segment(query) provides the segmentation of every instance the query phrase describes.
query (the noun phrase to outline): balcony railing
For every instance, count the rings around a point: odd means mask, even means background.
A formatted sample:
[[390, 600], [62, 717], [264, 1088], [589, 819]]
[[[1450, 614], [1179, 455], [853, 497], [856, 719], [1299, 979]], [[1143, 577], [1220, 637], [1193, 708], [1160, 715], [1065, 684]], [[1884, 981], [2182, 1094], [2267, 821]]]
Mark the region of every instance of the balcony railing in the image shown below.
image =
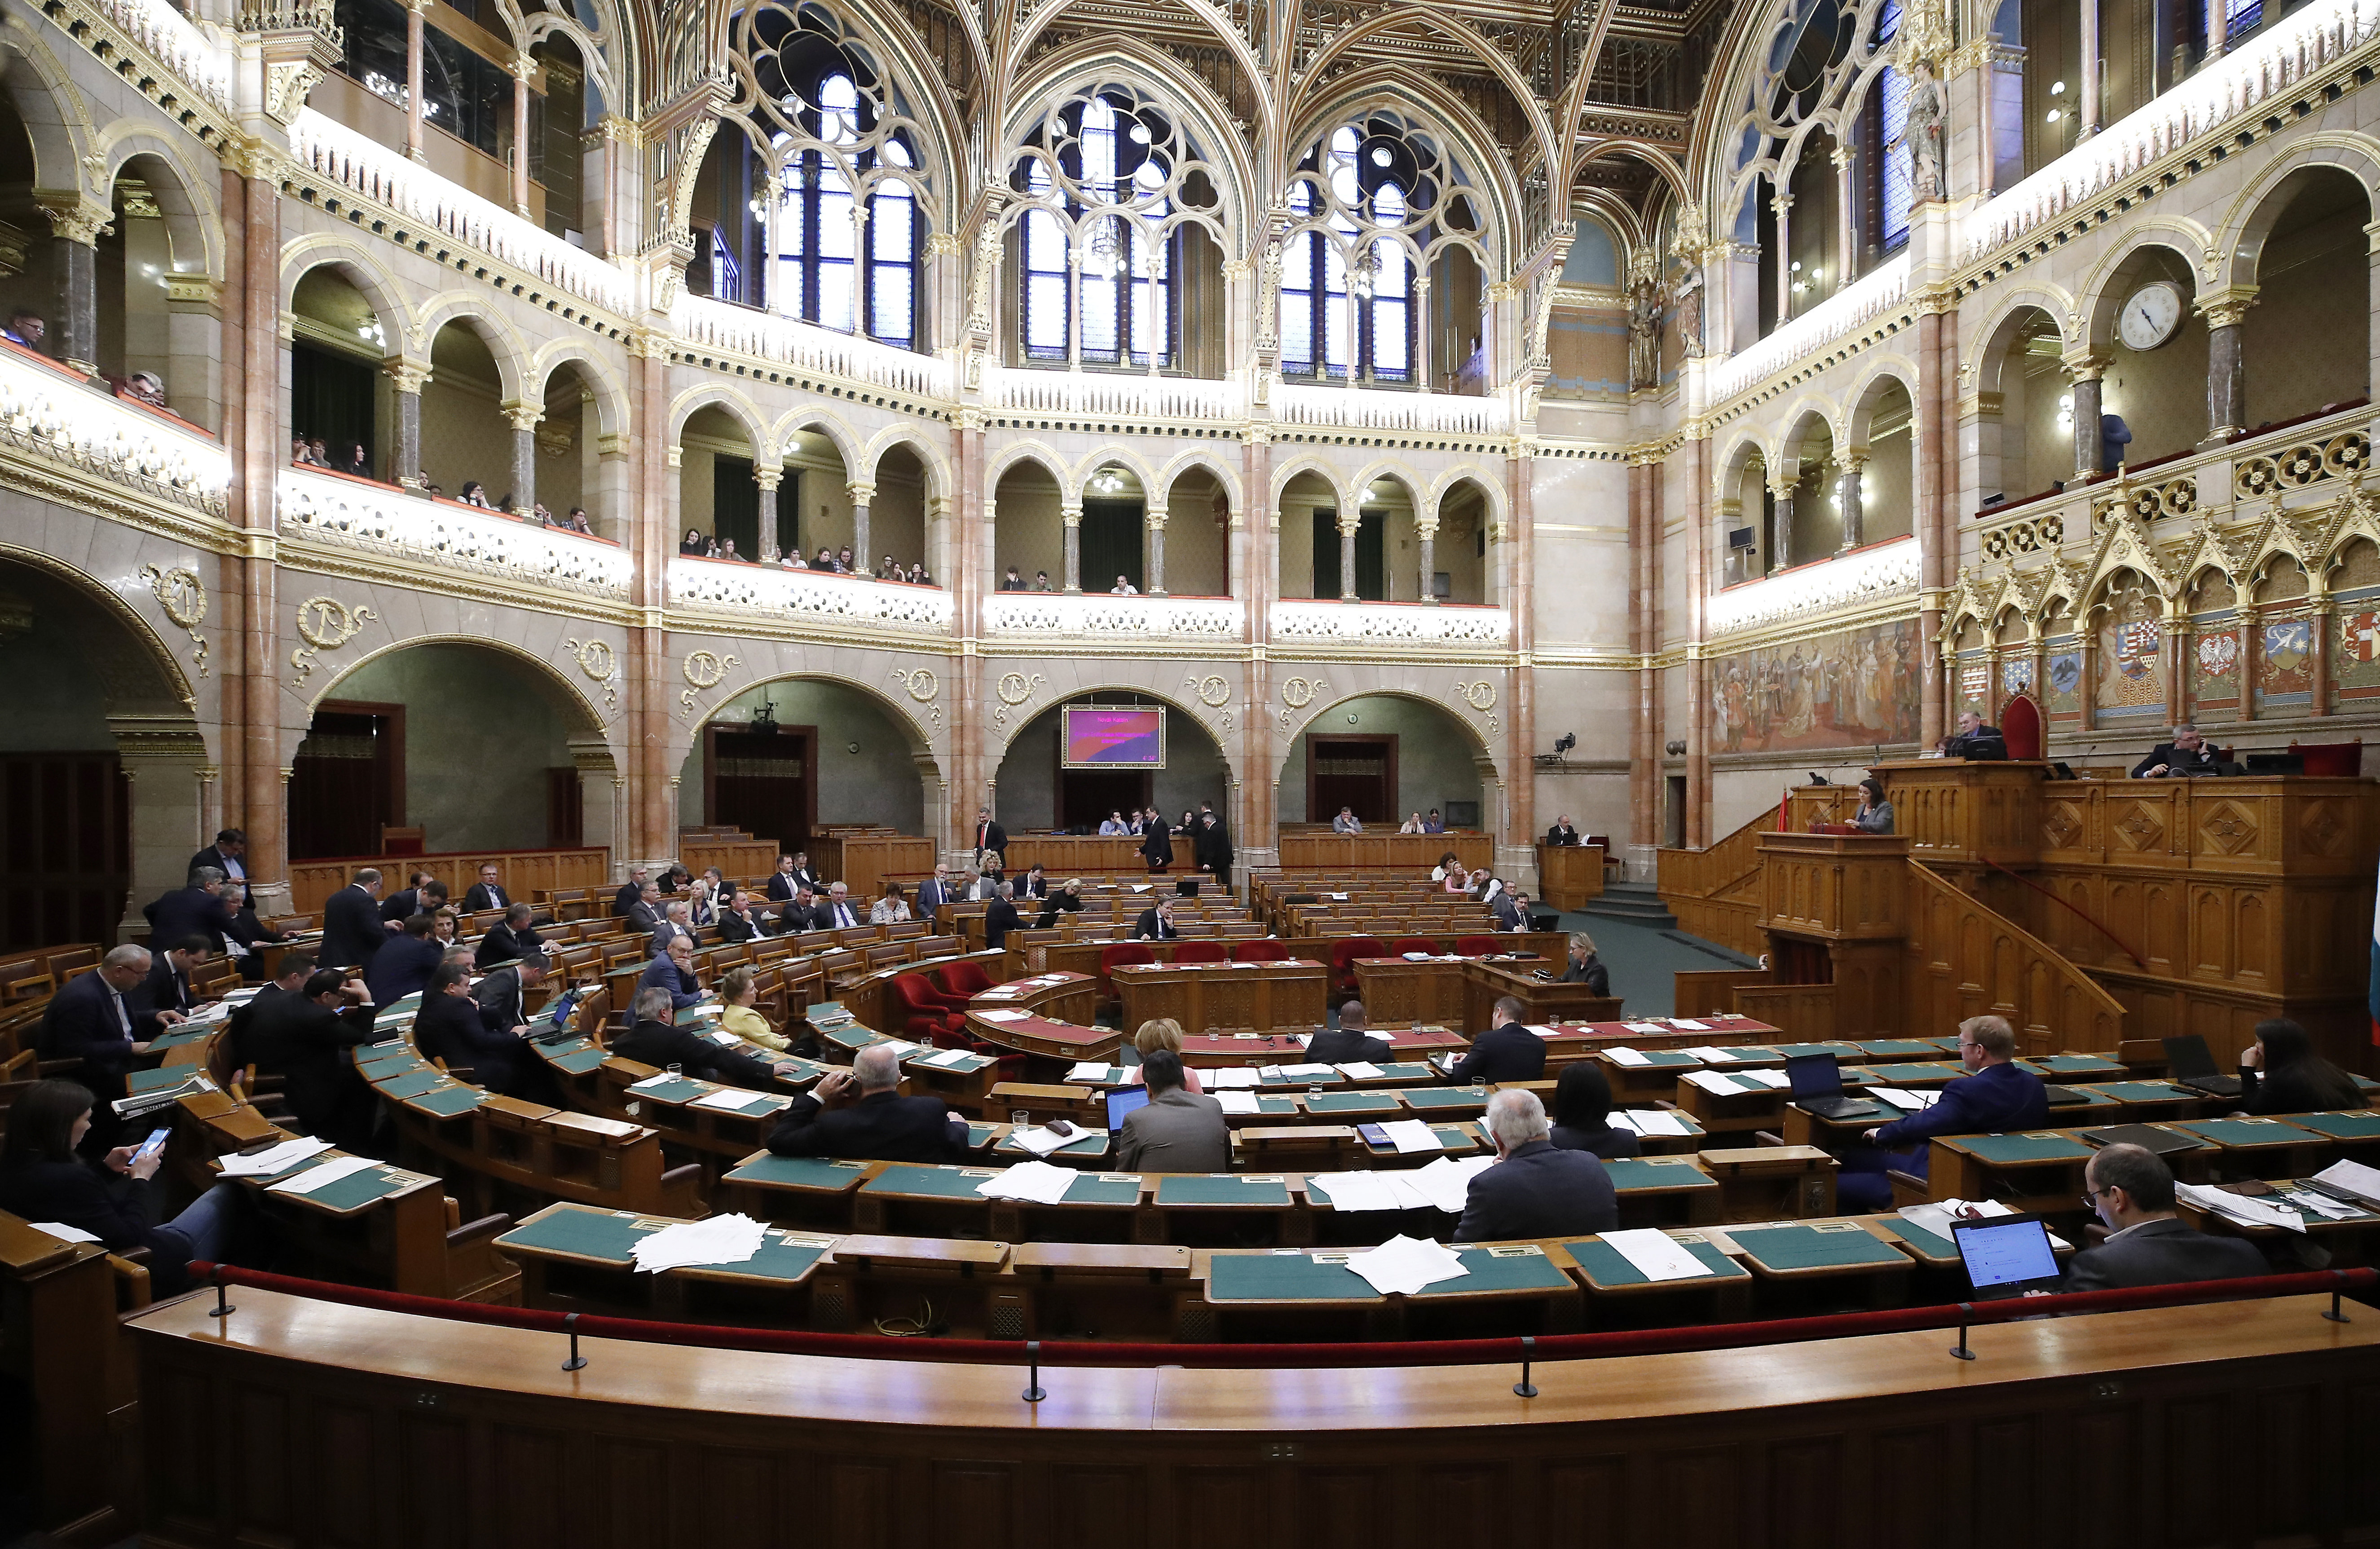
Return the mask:
[[1710, 599], [1706, 616], [1709, 635], [1718, 637], [1755, 628], [1799, 616], [1824, 612], [1863, 602], [1915, 593], [1920, 577], [1918, 546], [1912, 537], [1886, 541], [1827, 560], [1807, 564], [1721, 590]]
[[1354, 389], [1333, 385], [1283, 383], [1276, 394], [1277, 418], [1284, 425], [1427, 433], [1492, 435], [1504, 433], [1512, 428], [1508, 406], [1501, 397], [1399, 391]]
[[1105, 593], [1082, 594], [994, 592], [985, 602], [985, 634], [1005, 636], [1034, 635], [1127, 642], [1177, 640], [1232, 641], [1243, 633], [1244, 604], [1228, 597], [1122, 596]]
[[789, 570], [769, 566], [678, 556], [670, 561], [668, 592], [670, 604], [785, 616], [821, 624], [947, 633], [953, 613], [953, 596], [942, 589], [812, 570]]
[[2135, 176], [2156, 162], [2269, 100], [2292, 91], [2301, 82], [2380, 35], [2380, 0], [2315, 0], [2271, 26], [1972, 212], [1967, 218], [1965, 257], [1970, 262], [2018, 238]]
[[925, 398], [945, 401], [954, 395], [948, 362], [857, 335], [844, 334], [795, 319], [706, 297], [681, 295], [671, 318], [676, 335], [689, 343], [785, 364], [793, 368]]
[[633, 304], [633, 286], [622, 270], [407, 159], [402, 149], [386, 146], [310, 108], [301, 111], [290, 129], [291, 154], [306, 168], [365, 199], [385, 206], [580, 299], [625, 316]]
[[1711, 374], [1709, 401], [1716, 405], [1755, 386], [1781, 368], [1850, 332], [1906, 299], [1909, 258], [1905, 250], [1817, 305], [1718, 365]]
[[1182, 421], [1230, 421], [1245, 412], [1239, 384], [1225, 381], [1124, 373], [1000, 369], [986, 372], [985, 396], [989, 407], [1013, 412], [1103, 416]]
[[158, 61], [217, 106], [231, 110], [231, 51], [212, 44], [185, 15], [166, 0], [87, 0]]
[[1489, 606], [1284, 599], [1274, 602], [1268, 615], [1270, 635], [1278, 643], [1505, 648], [1511, 638], [1511, 620], [1504, 608]]
[[173, 416], [115, 396], [87, 384], [63, 369], [14, 346], [0, 344], [0, 445], [134, 490], [145, 495], [221, 518], [230, 477], [230, 458], [221, 444]]
[[625, 597], [633, 572], [632, 557], [617, 544], [589, 536], [543, 527], [500, 513], [411, 494], [386, 484], [290, 466], [280, 470], [277, 490], [280, 524], [285, 534], [458, 572], [486, 575], [610, 597]]

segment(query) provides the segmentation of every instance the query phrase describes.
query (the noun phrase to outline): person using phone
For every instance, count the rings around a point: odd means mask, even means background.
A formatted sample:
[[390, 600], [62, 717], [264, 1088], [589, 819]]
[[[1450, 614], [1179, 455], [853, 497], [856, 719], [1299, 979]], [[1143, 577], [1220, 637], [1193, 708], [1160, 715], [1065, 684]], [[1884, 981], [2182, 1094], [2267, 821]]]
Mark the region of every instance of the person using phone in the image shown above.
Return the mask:
[[91, 1126], [94, 1100], [90, 1091], [71, 1080], [53, 1079], [34, 1082], [15, 1101], [0, 1152], [0, 1208], [35, 1224], [55, 1223], [87, 1232], [112, 1253], [147, 1249], [155, 1295], [175, 1295], [190, 1287], [189, 1262], [225, 1261], [248, 1212], [240, 1187], [227, 1182], [216, 1184], [167, 1222], [157, 1221], [160, 1195], [152, 1181], [163, 1161], [163, 1129], [138, 1147], [118, 1146], [94, 1161], [77, 1153]]

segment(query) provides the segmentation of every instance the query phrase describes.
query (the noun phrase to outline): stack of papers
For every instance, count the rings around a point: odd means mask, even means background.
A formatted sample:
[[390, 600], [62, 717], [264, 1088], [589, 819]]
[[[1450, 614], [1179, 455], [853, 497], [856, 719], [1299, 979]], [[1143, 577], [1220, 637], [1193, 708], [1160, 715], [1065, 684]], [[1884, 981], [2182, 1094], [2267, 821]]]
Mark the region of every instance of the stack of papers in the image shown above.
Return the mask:
[[33, 1229], [70, 1243], [96, 1243], [101, 1240], [97, 1236], [80, 1228], [58, 1222], [35, 1222], [30, 1224]]
[[1264, 1073], [1276, 1073], [1283, 1079], [1293, 1081], [1324, 1079], [1336, 1074], [1335, 1067], [1328, 1064], [1302, 1063], [1268, 1067]]
[[723, 1088], [710, 1092], [693, 1102], [690, 1106], [744, 1113], [750, 1113], [761, 1109], [772, 1109], [780, 1104], [779, 1099], [766, 1092], [748, 1092], [731, 1088]]
[[[1604, 1051], [1606, 1057], [1614, 1063], [1624, 1067], [1645, 1067], [1652, 1063], [1645, 1055], [1628, 1046], [1613, 1046]], [[1648, 1029], [1637, 1024], [1628, 1024], [1639, 1031], [1659, 1031], [1657, 1029]]]
[[1650, 1281], [1661, 1282], [1709, 1276], [1715, 1273], [1696, 1256], [1659, 1229], [1635, 1229], [1601, 1233], [1598, 1238], [1615, 1250]]
[[1254, 1092], [1240, 1090], [1223, 1090], [1212, 1093], [1224, 1114], [1253, 1116], [1260, 1113], [1259, 1100]]
[[1471, 1179], [1497, 1163], [1493, 1155], [1461, 1158], [1441, 1156], [1406, 1177], [1427, 1195], [1439, 1210], [1459, 1215], [1464, 1208]]
[[1685, 1049], [1683, 1053], [1699, 1060], [1707, 1065], [1731, 1064], [1739, 1061], [1739, 1056], [1717, 1046], [1697, 1046]]
[[978, 1185], [978, 1192], [985, 1197], [1046, 1204], [1059, 1204], [1074, 1183], [1084, 1175], [1074, 1170], [1036, 1160], [1015, 1165]]
[[1017, 1009], [990, 1009], [977, 1012], [983, 1019], [1004, 1023], [1029, 1019], [1029, 1013]]
[[1439, 1152], [1445, 1149], [1430, 1127], [1425, 1120], [1410, 1119], [1382, 1123], [1379, 1127], [1399, 1154]]
[[2351, 1161], [2341, 1161], [2315, 1175], [2316, 1180], [2352, 1194], [2374, 1207], [2380, 1207], [2380, 1169]]
[[1013, 1130], [1011, 1137], [1019, 1146], [1038, 1156], [1045, 1156], [1088, 1137], [1100, 1137], [1107, 1133], [1076, 1128], [1073, 1133], [1062, 1136], [1053, 1132], [1044, 1125]]
[[1253, 1089], [1260, 1084], [1259, 1074], [1256, 1069], [1245, 1067], [1229, 1067], [1202, 1070], [1198, 1074], [1202, 1089], [1209, 1092], [1238, 1089]]
[[308, 1158], [332, 1149], [332, 1141], [316, 1139], [294, 1139], [253, 1153], [227, 1155], [222, 1158], [221, 1176], [230, 1177], [274, 1176]]
[[637, 1271], [651, 1274], [674, 1268], [748, 1262], [762, 1244], [765, 1228], [761, 1222], [737, 1213], [675, 1225], [639, 1238], [632, 1247]]
[[1078, 1061], [1072, 1066], [1065, 1079], [1070, 1082], [1100, 1082], [1105, 1080], [1109, 1067], [1104, 1060]]
[[1710, 1024], [1697, 1019], [1670, 1018], [1668, 1022], [1672, 1030], [1689, 1031], [1710, 1031]]
[[279, 1183], [270, 1186], [270, 1192], [288, 1194], [310, 1194], [337, 1180], [382, 1165], [369, 1157], [339, 1157], [321, 1164]]
[[2176, 1182], [2175, 1192], [2179, 1199], [2245, 1225], [2291, 1230], [2303, 1234], [2306, 1230], [2303, 1220], [2296, 1212], [2255, 1199], [2215, 1188]]
[[1339, 1072], [1352, 1079], [1377, 1079], [1381, 1078], [1383, 1072], [1378, 1065], [1368, 1062], [1349, 1062], [1338, 1066]]
[[1872, 1087], [1867, 1090], [1867, 1095], [1906, 1112], [1916, 1112], [1931, 1106], [1940, 1096], [1940, 1090], [1908, 1090], [1886, 1087]]
[[1621, 1025], [1629, 1031], [1646, 1034], [1664, 1034], [1667, 1030], [1658, 1023], [1644, 1021], [1624, 1021]]
[[1432, 1208], [1435, 1202], [1429, 1193], [1415, 1183], [1414, 1175], [1387, 1171], [1309, 1175], [1308, 1182], [1324, 1189], [1333, 1211], [1353, 1212]]
[[1434, 1283], [1469, 1275], [1457, 1255], [1439, 1243], [1399, 1235], [1375, 1250], [1350, 1256], [1345, 1266], [1367, 1281], [1381, 1295], [1414, 1295]]
[[1643, 1137], [1670, 1136], [1684, 1137], [1694, 1133], [1682, 1115], [1667, 1110], [1658, 1109], [1642, 1110], [1632, 1109], [1612, 1112], [1609, 1116], [1614, 1126], [1627, 1128]]

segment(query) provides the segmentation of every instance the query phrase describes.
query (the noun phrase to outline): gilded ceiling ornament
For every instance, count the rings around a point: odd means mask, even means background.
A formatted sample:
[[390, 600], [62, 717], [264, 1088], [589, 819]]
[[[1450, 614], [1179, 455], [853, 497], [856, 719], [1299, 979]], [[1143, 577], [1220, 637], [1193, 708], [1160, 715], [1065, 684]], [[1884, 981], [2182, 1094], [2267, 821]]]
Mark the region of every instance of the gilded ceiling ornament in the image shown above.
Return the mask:
[[187, 567], [162, 568], [154, 564], [146, 564], [137, 574], [149, 584], [160, 607], [171, 623], [187, 632], [194, 645], [193, 659], [201, 678], [209, 676], [209, 647], [198, 628], [208, 613], [208, 595], [197, 573]]
[[615, 677], [616, 659], [610, 643], [599, 638], [582, 641], [567, 638], [565, 643], [587, 677], [601, 685], [607, 710], [617, 708], [617, 688]]
[[293, 650], [290, 660], [296, 671], [295, 686], [302, 687], [312, 671], [318, 651], [336, 650], [354, 638], [367, 622], [379, 618], [376, 611], [367, 606], [351, 607], [328, 596], [317, 595], [298, 604], [296, 613], [296, 628], [306, 643]]

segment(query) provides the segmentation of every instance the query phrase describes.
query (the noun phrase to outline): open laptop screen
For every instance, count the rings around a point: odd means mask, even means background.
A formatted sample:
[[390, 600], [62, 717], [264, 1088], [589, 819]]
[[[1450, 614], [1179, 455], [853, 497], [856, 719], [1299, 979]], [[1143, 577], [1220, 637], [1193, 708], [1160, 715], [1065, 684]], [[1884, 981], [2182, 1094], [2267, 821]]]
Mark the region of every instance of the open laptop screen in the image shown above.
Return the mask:
[[1108, 1128], [1111, 1132], [1120, 1130], [1126, 1116], [1150, 1101], [1145, 1085], [1136, 1084], [1111, 1090], [1107, 1094]]
[[1842, 1091], [1837, 1067], [1837, 1057], [1830, 1054], [1789, 1056], [1784, 1063], [1792, 1099], [1822, 1099], [1840, 1095]]
[[2034, 1282], [2055, 1283], [2060, 1275], [2044, 1222], [2037, 1217], [1998, 1218], [1982, 1223], [1954, 1223], [1954, 1238], [1974, 1289], [1981, 1293], [1998, 1287]]

